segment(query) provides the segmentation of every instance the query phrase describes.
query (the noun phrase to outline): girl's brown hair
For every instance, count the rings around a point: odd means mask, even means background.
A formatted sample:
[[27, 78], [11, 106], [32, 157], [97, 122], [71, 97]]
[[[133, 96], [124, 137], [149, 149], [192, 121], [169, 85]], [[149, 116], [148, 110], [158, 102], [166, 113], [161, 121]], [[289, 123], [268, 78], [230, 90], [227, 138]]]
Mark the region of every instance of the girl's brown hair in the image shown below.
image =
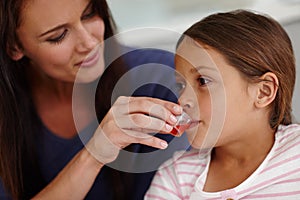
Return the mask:
[[278, 77], [279, 85], [277, 95], [272, 105], [269, 121], [271, 127], [275, 129], [281, 124], [287, 125], [291, 123], [292, 119], [291, 113], [292, 99], [295, 81], [295, 60], [292, 45], [289, 36], [280, 24], [273, 19], [267, 16], [244, 10], [236, 10], [230, 12], [213, 14], [196, 23], [184, 32], [183, 36], [186, 35], [201, 43], [209, 46], [215, 49], [224, 56], [227, 62], [251, 80], [257, 81], [261, 76], [267, 72], [272, 72]]

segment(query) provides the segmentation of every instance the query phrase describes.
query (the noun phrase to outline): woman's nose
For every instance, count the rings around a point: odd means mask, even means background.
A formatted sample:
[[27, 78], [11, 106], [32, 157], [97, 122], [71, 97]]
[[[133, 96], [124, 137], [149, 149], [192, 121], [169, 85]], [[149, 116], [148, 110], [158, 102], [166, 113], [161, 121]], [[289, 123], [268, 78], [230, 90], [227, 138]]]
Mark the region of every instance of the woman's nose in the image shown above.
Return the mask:
[[78, 38], [77, 50], [80, 52], [89, 52], [93, 50], [98, 44], [98, 40], [84, 27], [81, 27], [78, 33], [79, 37]]

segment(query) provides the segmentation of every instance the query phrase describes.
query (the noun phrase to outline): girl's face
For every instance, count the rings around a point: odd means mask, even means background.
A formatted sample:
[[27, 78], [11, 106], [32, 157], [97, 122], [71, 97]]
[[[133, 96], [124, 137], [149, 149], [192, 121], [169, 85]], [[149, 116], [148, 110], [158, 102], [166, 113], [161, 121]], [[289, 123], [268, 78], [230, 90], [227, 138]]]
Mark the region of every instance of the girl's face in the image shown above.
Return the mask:
[[80, 68], [80, 76], [77, 77], [80, 82], [90, 82], [94, 80], [102, 74], [104, 70], [103, 46], [104, 34], [104, 23], [93, 8], [89, 0], [43, 0], [33, 1], [29, 0], [22, 11], [21, 16], [21, 24], [17, 31], [17, 34], [22, 47], [18, 47], [18, 55], [13, 59], [17, 60], [23, 56], [27, 56], [30, 60], [31, 65], [36, 68], [49, 77], [60, 81], [69, 82], [73, 82]]
[[253, 110], [253, 102], [252, 100], [254, 95], [252, 87], [241, 75], [236, 69], [228, 64], [222, 55], [213, 49], [207, 46], [204, 48], [191, 39], [185, 38], [179, 46], [177, 50], [175, 61], [177, 73], [177, 86], [183, 89], [180, 92], [179, 103], [190, 116], [193, 120], [192, 125], [186, 131], [189, 141], [194, 148], [209, 148], [216, 146], [224, 145], [237, 140], [245, 136], [247, 127], [251, 126], [251, 121]]

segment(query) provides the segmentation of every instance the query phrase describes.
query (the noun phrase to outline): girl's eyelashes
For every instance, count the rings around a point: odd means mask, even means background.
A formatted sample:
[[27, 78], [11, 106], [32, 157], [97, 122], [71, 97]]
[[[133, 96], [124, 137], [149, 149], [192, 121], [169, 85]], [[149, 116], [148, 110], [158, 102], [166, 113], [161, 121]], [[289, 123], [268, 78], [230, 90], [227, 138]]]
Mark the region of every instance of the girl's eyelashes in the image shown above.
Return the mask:
[[211, 82], [211, 80], [205, 77], [199, 77], [197, 80], [200, 86], [205, 86]]
[[66, 35], [68, 30], [66, 28], [63, 32], [63, 33], [56, 37], [47, 39], [46, 41], [47, 41], [51, 43], [56, 43], [54, 44], [61, 43], [62, 42]]

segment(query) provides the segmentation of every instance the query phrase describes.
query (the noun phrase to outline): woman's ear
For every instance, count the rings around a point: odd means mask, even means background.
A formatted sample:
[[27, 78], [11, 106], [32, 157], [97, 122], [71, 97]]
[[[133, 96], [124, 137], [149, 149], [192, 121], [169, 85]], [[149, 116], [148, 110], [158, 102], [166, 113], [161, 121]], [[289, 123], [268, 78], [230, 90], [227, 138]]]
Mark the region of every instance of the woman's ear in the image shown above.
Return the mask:
[[275, 98], [276, 96], [279, 84], [278, 78], [277, 77], [274, 73], [268, 72], [263, 75], [260, 78], [261, 81], [258, 83], [257, 88], [256, 100], [254, 103], [257, 108], [260, 108], [265, 107], [271, 104]]
[[8, 54], [11, 58], [12, 59], [15, 61], [17, 61], [21, 59], [22, 57], [23, 59], [24, 54], [20, 47], [19, 47], [16, 45], [15, 45], [12, 47], [7, 49], [7, 52]]

